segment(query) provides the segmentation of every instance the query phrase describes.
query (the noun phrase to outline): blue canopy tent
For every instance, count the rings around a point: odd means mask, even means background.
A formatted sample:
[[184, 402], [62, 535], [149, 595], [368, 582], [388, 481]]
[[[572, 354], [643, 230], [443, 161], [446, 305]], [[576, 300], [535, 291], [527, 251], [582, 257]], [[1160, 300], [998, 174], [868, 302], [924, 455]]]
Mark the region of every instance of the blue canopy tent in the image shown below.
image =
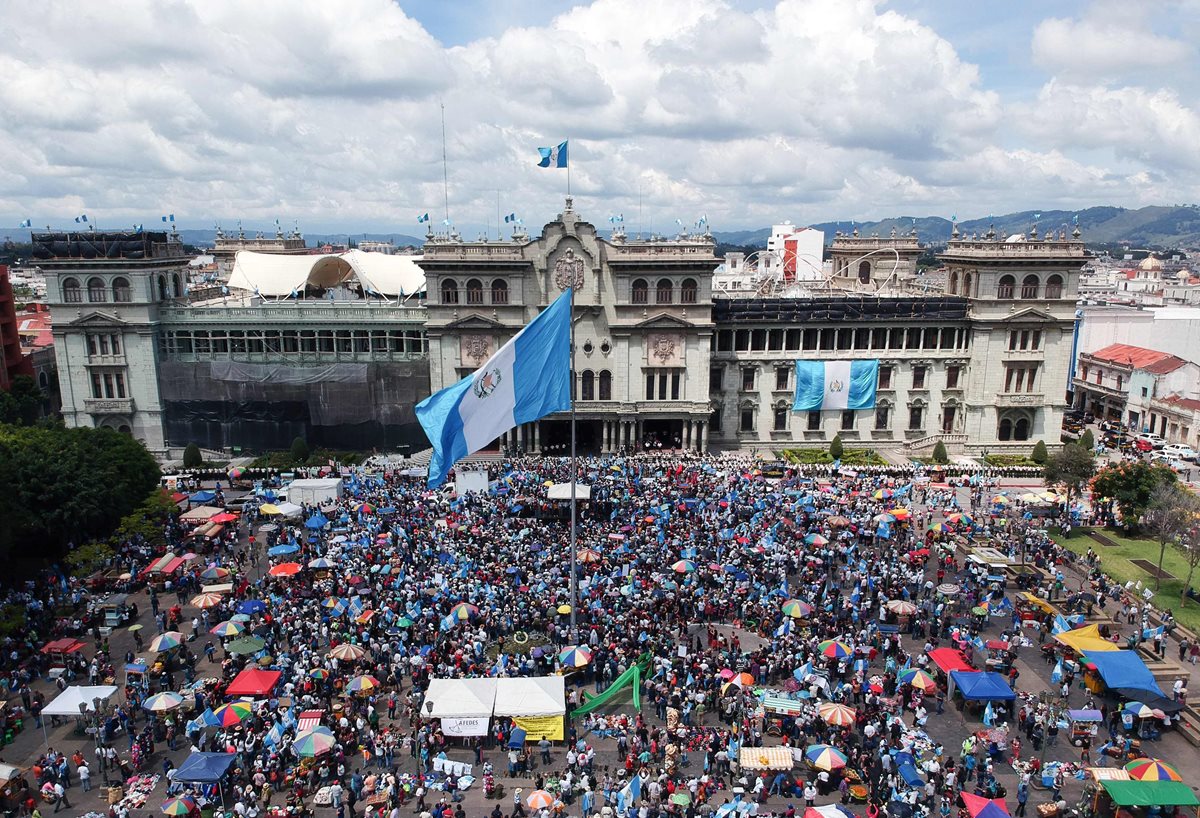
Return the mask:
[[1107, 686], [1112, 689], [1123, 688], [1146, 691], [1158, 697], [1166, 698], [1145, 663], [1135, 651], [1126, 650], [1089, 652], [1085, 654], [1085, 661], [1096, 667], [1097, 671]]
[[953, 670], [950, 675], [953, 683], [966, 700], [975, 701], [1009, 701], [1013, 700], [1017, 697], [1004, 676], [998, 673], [988, 671], [980, 672], [971, 672], [959, 670]]
[[215, 499], [216, 495], [215, 492], [208, 490], [204, 490], [193, 493], [189, 497], [189, 501], [195, 503], [207, 503]]
[[523, 749], [526, 739], [526, 732], [524, 728], [514, 727], [510, 734], [508, 745], [508, 749]]
[[173, 780], [177, 782], [207, 785], [216, 785], [220, 794], [222, 803], [224, 803], [222, 781], [237, 759], [237, 755], [232, 753], [217, 753], [193, 752], [175, 771]]

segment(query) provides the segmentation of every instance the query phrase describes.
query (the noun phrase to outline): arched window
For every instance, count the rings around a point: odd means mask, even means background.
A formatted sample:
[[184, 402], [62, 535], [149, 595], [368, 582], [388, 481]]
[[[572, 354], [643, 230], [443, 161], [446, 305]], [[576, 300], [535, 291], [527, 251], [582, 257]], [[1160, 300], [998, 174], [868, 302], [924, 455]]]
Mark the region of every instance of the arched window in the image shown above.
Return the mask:
[[963, 280], [962, 294], [968, 298], [975, 297], [975, 293], [973, 290], [973, 277], [971, 273], [964, 273]]
[[948, 277], [947, 292], [950, 294], [956, 294], [958, 286], [959, 279], [957, 270], [951, 270]]
[[595, 378], [594, 373], [590, 370], [586, 370], [582, 372], [581, 381], [581, 388], [580, 392], [582, 401], [590, 401], [595, 400]]
[[107, 299], [107, 291], [103, 280], [98, 277], [93, 277], [87, 281], [88, 299], [89, 302], [105, 302]]
[[612, 399], [611, 392], [611, 383], [612, 379], [611, 372], [604, 370], [599, 373], [599, 390], [598, 398], [602, 401], [607, 401]]
[[82, 302], [82, 294], [78, 280], [72, 277], [64, 279], [62, 283], [62, 293], [64, 302], [69, 303], [78, 303]]
[[497, 279], [492, 282], [491, 299], [493, 304], [509, 304], [507, 281]]
[[117, 277], [113, 282], [112, 286], [114, 302], [123, 303], [131, 302], [132, 298], [132, 293], [129, 280], [124, 277]]
[[172, 297], [178, 298], [183, 295], [180, 277], [178, 274], [173, 274], [171, 278], [172, 288]]
[[1002, 441], [1008, 441], [1012, 439], [1012, 420], [1006, 417], [1000, 420], [998, 431], [998, 439]]
[[681, 303], [686, 304], [693, 304], [697, 303], [698, 297], [698, 285], [696, 279], [688, 278], [683, 280], [681, 287]]
[[672, 302], [673, 298], [673, 284], [670, 279], [663, 278], [658, 281], [656, 288], [656, 304], [668, 304]]
[[47, 374], [44, 370], [38, 373], [38, 383], [40, 388], [44, 390], [49, 387], [49, 379]]
[[1004, 275], [999, 280], [997, 291], [997, 298], [1002, 299], [1009, 299], [1013, 298], [1015, 283], [1015, 278], [1011, 275]]
[[871, 267], [870, 262], [863, 260], [858, 267], [858, 278], [861, 283], [869, 283], [871, 278]]
[[1015, 421], [1013, 433], [1013, 439], [1017, 441], [1024, 441], [1029, 439], [1030, 435], [1030, 420], [1026, 417], [1020, 417]]
[[455, 304], [459, 303], [459, 288], [455, 279], [444, 279], [441, 285], [441, 300], [443, 304]]
[[466, 284], [467, 304], [479, 305], [483, 303], [483, 287], [481, 282], [477, 279], [469, 279]]
[[648, 284], [646, 280], [642, 279], [637, 279], [632, 282], [631, 302], [634, 304], [644, 304], [648, 303]]
[[1025, 277], [1022, 282], [1021, 295], [1021, 299], [1034, 299], [1038, 298], [1040, 286], [1040, 279], [1035, 275], [1030, 274]]
[[1058, 299], [1062, 297], [1063, 291], [1063, 278], [1059, 275], [1052, 275], [1047, 279], [1045, 291], [1045, 298], [1050, 299]]
[[167, 300], [167, 288], [165, 276], [160, 275], [157, 279], [158, 295], [159, 293], [159, 300]]

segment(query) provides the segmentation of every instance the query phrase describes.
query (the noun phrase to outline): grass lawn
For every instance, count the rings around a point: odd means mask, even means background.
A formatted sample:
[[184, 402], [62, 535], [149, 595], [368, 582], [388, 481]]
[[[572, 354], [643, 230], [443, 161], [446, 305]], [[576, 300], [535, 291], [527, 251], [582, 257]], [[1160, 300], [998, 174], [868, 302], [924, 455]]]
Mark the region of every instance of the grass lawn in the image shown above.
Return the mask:
[[[826, 449], [810, 448], [801, 449], [786, 449], [778, 454], [788, 463], [803, 465], [833, 464], [834, 460]], [[846, 466], [886, 465], [889, 463], [881, 457], [872, 449], [844, 447], [841, 465]]]
[[[1071, 538], [1065, 539], [1057, 529], [1051, 531], [1054, 540], [1082, 556], [1090, 546], [1100, 557], [1102, 568], [1110, 577], [1122, 583], [1141, 580], [1143, 587], [1154, 588], [1154, 580], [1150, 574], [1130, 562], [1131, 559], [1144, 559], [1157, 566], [1159, 544], [1151, 539], [1135, 539], [1122, 536], [1107, 528], [1102, 532], [1113, 541], [1120, 543], [1118, 547], [1105, 546], [1085, 535], [1088, 529], [1075, 529]], [[1163, 570], [1175, 575], [1176, 579], [1164, 579], [1161, 588], [1151, 602], [1160, 609], [1171, 609], [1179, 623], [1194, 631], [1200, 631], [1200, 605], [1190, 599], [1185, 607], [1180, 608], [1180, 599], [1188, 569], [1185, 559], [1175, 548], [1168, 546], [1163, 563]], [[1193, 578], [1193, 586], [1200, 578], [1200, 567]]]

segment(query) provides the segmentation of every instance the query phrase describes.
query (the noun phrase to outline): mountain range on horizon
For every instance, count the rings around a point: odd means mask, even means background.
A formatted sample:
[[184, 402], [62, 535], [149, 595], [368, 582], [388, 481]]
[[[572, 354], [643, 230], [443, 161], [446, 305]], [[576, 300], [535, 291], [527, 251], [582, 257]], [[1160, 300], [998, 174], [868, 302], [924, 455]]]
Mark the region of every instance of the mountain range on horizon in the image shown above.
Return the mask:
[[[1029, 210], [957, 222], [961, 234], [986, 233], [991, 227], [1004, 236], [1028, 232], [1036, 222], [1040, 232], [1063, 229], [1070, 231], [1076, 217], [1084, 242], [1094, 245], [1128, 244], [1131, 249], [1166, 249], [1200, 247], [1200, 204], [1149, 206], [1136, 209], [1100, 206], [1075, 211], [1059, 210], [1037, 211]], [[893, 228], [900, 233], [916, 229], [919, 240], [924, 244], [941, 245], [950, 239], [955, 222], [940, 216], [896, 216], [874, 221], [828, 221], [806, 225], [825, 232], [826, 243], [831, 242], [837, 231], [851, 232], [856, 227], [861, 235], [888, 236]], [[348, 241], [390, 241], [397, 247], [424, 245], [424, 238], [400, 232], [368, 232], [362, 233], [305, 233], [305, 240], [311, 248], [326, 243], [342, 244]], [[764, 248], [772, 228], [712, 232], [720, 244]], [[183, 242], [198, 247], [211, 247], [215, 242], [215, 229], [179, 229]], [[0, 228], [0, 236], [18, 241], [28, 228]]]

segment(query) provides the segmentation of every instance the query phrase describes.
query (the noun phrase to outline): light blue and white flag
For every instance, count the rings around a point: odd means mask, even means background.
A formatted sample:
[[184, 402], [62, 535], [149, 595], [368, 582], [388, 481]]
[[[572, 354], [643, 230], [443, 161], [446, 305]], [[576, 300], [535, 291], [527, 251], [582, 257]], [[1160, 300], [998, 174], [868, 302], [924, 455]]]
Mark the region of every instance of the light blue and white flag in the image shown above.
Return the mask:
[[414, 410], [435, 451], [429, 465], [428, 483], [431, 488], [440, 485], [456, 461], [483, 448], [500, 435], [520, 424], [535, 421], [549, 414], [570, 409], [570, 323], [571, 291], [567, 290], [491, 357], [475, 373], [421, 401]]
[[86, 214], [82, 214], [82, 215], [75, 217], [75, 223], [88, 223], [88, 218]]
[[19, 228], [32, 228], [32, 223], [31, 219], [26, 219], [20, 223]]
[[545, 168], [568, 168], [568, 140], [552, 147], [539, 147], [538, 150], [541, 158], [537, 166]]
[[796, 387], [793, 411], [849, 410], [872, 409], [875, 404], [879, 360], [855, 360], [851, 361], [796, 361]]
[[429, 222], [430, 220], [429, 214], [427, 213], [422, 214], [417, 217], [417, 222], [422, 223]]
[[[174, 224], [175, 218], [174, 214], [170, 214], [166, 215], [161, 215], [161, 221], [165, 223], [169, 222]], [[278, 226], [278, 221], [276, 221], [276, 225]]]

